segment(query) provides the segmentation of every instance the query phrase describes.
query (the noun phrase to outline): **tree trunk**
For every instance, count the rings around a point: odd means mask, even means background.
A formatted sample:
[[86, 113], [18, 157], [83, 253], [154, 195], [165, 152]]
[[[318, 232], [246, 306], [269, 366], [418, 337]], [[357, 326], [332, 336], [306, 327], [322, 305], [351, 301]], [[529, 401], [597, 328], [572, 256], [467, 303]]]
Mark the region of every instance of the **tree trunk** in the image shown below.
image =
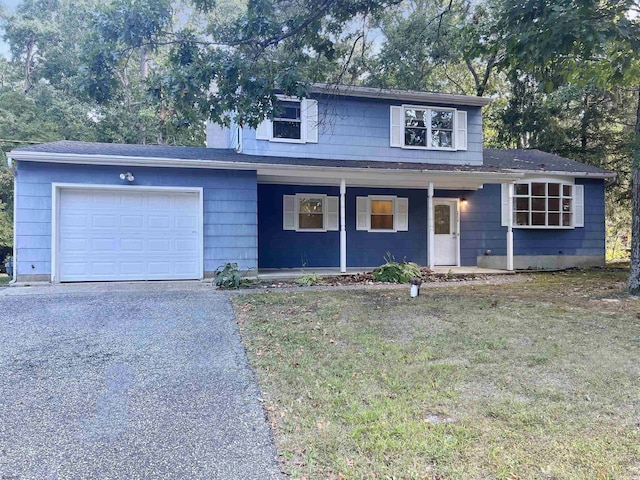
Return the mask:
[[632, 233], [630, 273], [628, 285], [628, 289], [630, 293], [636, 295], [640, 294], [640, 194], [640, 85], [638, 85], [638, 101], [636, 118], [635, 133], [632, 164]]

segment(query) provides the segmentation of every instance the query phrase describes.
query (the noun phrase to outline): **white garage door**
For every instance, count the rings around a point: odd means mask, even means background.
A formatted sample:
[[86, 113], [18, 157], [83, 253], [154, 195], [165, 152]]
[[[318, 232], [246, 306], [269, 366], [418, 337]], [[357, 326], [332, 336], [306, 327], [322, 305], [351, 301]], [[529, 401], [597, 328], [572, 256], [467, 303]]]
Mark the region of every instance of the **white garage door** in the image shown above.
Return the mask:
[[122, 189], [60, 188], [58, 196], [57, 280], [62, 281], [162, 280], [173, 279], [199, 279], [202, 274], [202, 226], [200, 202], [200, 192], [190, 191]]

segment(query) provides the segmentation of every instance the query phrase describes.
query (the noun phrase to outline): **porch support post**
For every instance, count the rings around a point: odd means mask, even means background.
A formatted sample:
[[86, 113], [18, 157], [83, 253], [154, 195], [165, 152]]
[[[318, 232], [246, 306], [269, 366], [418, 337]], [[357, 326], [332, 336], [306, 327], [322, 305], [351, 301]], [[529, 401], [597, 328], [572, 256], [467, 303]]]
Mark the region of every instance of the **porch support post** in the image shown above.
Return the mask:
[[434, 214], [433, 203], [434, 187], [433, 182], [429, 182], [428, 187], [428, 237], [427, 241], [428, 245], [428, 266], [430, 270], [434, 270], [434, 254], [435, 231], [434, 222]]
[[340, 182], [340, 273], [346, 273], [347, 269], [347, 252], [346, 229], [346, 181], [343, 177]]
[[513, 240], [513, 207], [514, 185], [513, 183], [508, 183], [508, 203], [507, 207], [508, 213], [508, 217], [507, 244], [507, 271], [514, 271], [513, 254], [514, 249]]

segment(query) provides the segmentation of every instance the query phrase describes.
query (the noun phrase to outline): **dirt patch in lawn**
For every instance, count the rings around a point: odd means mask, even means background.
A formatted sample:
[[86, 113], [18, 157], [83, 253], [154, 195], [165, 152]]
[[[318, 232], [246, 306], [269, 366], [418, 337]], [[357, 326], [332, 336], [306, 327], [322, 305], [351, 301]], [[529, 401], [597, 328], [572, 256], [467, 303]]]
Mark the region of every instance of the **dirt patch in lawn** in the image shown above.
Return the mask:
[[233, 296], [235, 310], [250, 360], [260, 383], [284, 470], [292, 478], [552, 479], [638, 478], [640, 399], [638, 358], [640, 354], [640, 300], [624, 293], [625, 270], [605, 269], [533, 275], [526, 283], [460, 285], [425, 289], [413, 300], [405, 290], [372, 288], [260, 293]]

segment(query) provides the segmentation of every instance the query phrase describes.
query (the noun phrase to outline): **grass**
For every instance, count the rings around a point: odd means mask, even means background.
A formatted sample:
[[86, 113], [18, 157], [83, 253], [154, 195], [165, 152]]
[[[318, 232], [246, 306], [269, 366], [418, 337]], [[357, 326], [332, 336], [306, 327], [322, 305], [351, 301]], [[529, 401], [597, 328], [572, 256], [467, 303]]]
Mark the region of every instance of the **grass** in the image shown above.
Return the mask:
[[12, 277], [9, 277], [8, 275], [1, 273], [0, 274], [0, 286], [3, 286], [7, 284], [11, 281]]
[[634, 479], [640, 478], [640, 384], [640, 300], [624, 294], [625, 269], [535, 275], [531, 282], [492, 286], [423, 287], [420, 297], [410, 300], [407, 288], [391, 290], [315, 291], [234, 296], [236, 313], [250, 360], [260, 384], [284, 470], [291, 478], [320, 479]]

